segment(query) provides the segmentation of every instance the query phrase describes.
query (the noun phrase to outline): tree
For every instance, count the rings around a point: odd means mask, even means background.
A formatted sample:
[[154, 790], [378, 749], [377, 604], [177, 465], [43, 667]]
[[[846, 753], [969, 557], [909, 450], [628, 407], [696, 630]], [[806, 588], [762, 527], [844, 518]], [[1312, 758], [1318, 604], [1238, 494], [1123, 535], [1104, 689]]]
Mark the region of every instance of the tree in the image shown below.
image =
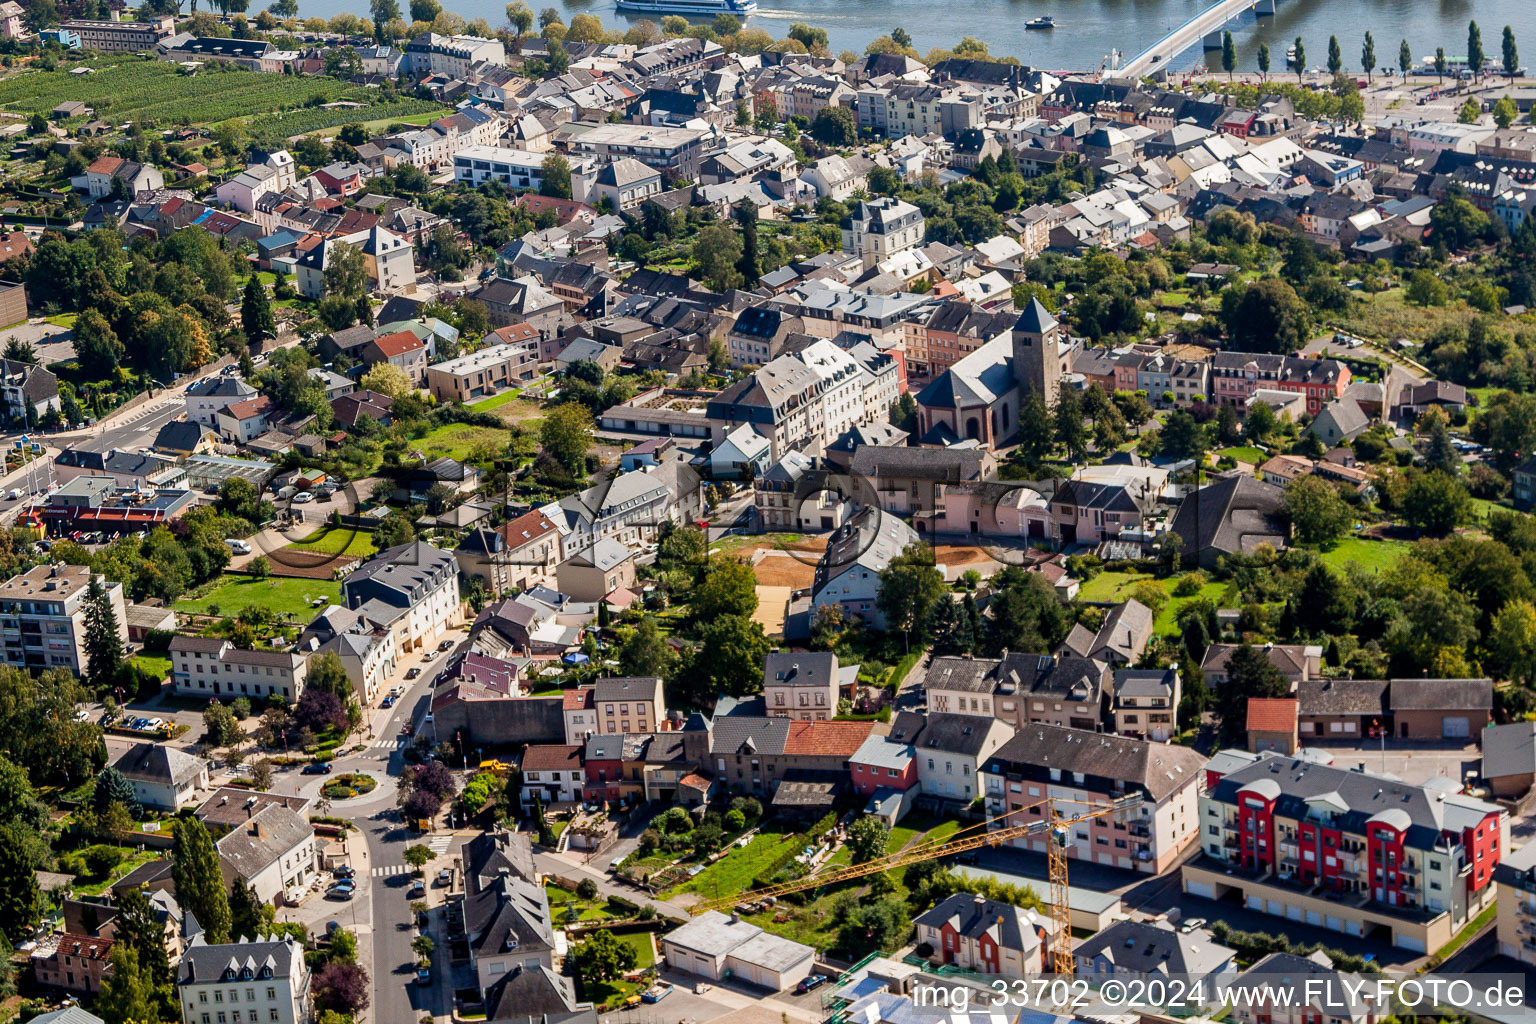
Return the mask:
[[755, 613], [759, 602], [756, 590], [756, 577], [751, 567], [741, 560], [723, 559], [711, 564], [708, 571], [695, 589], [691, 601], [691, 613], [696, 621], [705, 622], [724, 616], [734, 615], [748, 617]]
[[110, 324], [96, 309], [86, 309], [79, 316], [74, 326], [75, 348], [82, 373], [90, 380], [100, 380], [113, 376], [125, 356], [125, 348]]
[[675, 681], [680, 699], [675, 703], [708, 706], [720, 694], [741, 697], [760, 692], [763, 660], [771, 646], [761, 624], [741, 615], [724, 615], [704, 623], [698, 628], [698, 644], [689, 653]]
[[621, 672], [627, 676], [655, 676], [668, 681], [677, 670], [678, 655], [661, 631], [655, 617], [647, 614], [618, 645], [617, 656]]
[[1330, 36], [1328, 46], [1327, 66], [1330, 74], [1336, 76], [1340, 74], [1343, 66], [1341, 48], [1336, 36]]
[[39, 919], [40, 895], [34, 867], [28, 854], [22, 833], [15, 826], [0, 827], [0, 934], [12, 945], [21, 942]]
[[885, 856], [888, 831], [883, 822], [879, 818], [866, 814], [855, 820], [848, 828], [847, 845], [852, 854], [852, 863], [857, 865]]
[[836, 147], [852, 146], [858, 142], [858, 129], [856, 117], [848, 107], [836, 104], [832, 104], [823, 108], [814, 119], [809, 130], [813, 138], [827, 146]]
[[240, 733], [238, 722], [230, 707], [215, 698], [205, 709], [203, 716], [206, 740], [209, 746], [220, 747], [231, 745]]
[[1437, 47], [1433, 63], [1437, 76], [1437, 81], [1443, 82], [1443, 77], [1447, 67], [1448, 63], [1445, 52], [1444, 47]]
[[1536, 606], [1528, 600], [1521, 599], [1510, 602], [1492, 617], [1488, 644], [1491, 666], [1503, 678], [1507, 678], [1529, 686], [1536, 678]]
[[932, 546], [918, 541], [909, 545], [881, 571], [875, 605], [884, 618], [887, 628], [900, 630], [909, 646], [913, 632], [920, 632], [926, 626], [933, 603], [945, 596], [945, 585], [942, 572], [936, 567]]
[[94, 688], [103, 690], [115, 683], [122, 676], [126, 663], [126, 649], [118, 627], [118, 621], [107, 591], [99, 575], [92, 574], [87, 590], [83, 645], [86, 661], [85, 677]]
[[1057, 404], [1053, 413], [1055, 438], [1065, 448], [1068, 459], [1074, 462], [1082, 461], [1086, 454], [1089, 437], [1082, 401], [1081, 392], [1073, 388], [1063, 388], [1058, 392]]
[[1510, 127], [1519, 116], [1518, 106], [1510, 96], [1506, 95], [1495, 102], [1492, 112], [1495, 122], [1499, 128], [1504, 129]]
[[1271, 64], [1271, 55], [1268, 43], [1260, 42], [1257, 54], [1257, 65], [1265, 82], [1267, 82], [1267, 76], [1270, 70]]
[[1221, 318], [1234, 347], [1242, 351], [1279, 353], [1301, 349], [1307, 339], [1312, 323], [1310, 309], [1288, 282], [1276, 277], [1266, 277], [1243, 288], [1228, 287], [1222, 295]]
[[1209, 445], [1204, 429], [1187, 410], [1175, 409], [1169, 416], [1159, 434], [1159, 453], [1178, 459], [1189, 459], [1201, 464]]
[[1293, 42], [1294, 53], [1293, 62], [1299, 83], [1305, 68], [1305, 50], [1302, 38], [1298, 35]]
[[1347, 532], [1353, 519], [1353, 514], [1332, 484], [1313, 473], [1296, 478], [1286, 485], [1284, 501], [1286, 514], [1297, 540], [1304, 544], [1325, 544], [1336, 540]]
[[195, 818], [182, 819], [174, 833], [172, 852], [172, 869], [178, 901], [182, 908], [192, 914], [202, 926], [208, 942], [215, 944], [229, 941], [231, 920], [230, 907], [225, 893], [218, 854], [203, 823]]
[[1234, 39], [1230, 31], [1223, 32], [1221, 51], [1221, 63], [1223, 70], [1228, 73], [1230, 82], [1237, 62], [1237, 53]]
[[543, 450], [572, 476], [585, 477], [587, 453], [591, 445], [594, 421], [591, 412], [585, 405], [575, 402], [567, 402], [558, 406], [546, 416], [540, 428], [539, 441]]
[[507, 5], [505, 11], [507, 21], [517, 35], [522, 36], [529, 34], [532, 28], [535, 17], [531, 9], [524, 0], [515, 0], [515, 2]]
[[538, 191], [541, 195], [561, 199], [572, 199], [571, 172], [568, 161], [559, 153], [550, 153], [541, 163], [541, 183]]
[[267, 934], [265, 917], [263, 913], [264, 906], [254, 890], [237, 876], [232, 882], [228, 899], [231, 917], [231, 939], [237, 941], [243, 938], [251, 939]]
[[343, 701], [355, 698], [355, 689], [340, 658], [335, 651], [327, 651], [320, 655], [311, 658], [305, 680], [305, 691], [314, 690], [333, 694]]
[[637, 955], [633, 947], [619, 940], [607, 929], [597, 929], [583, 942], [577, 945], [570, 955], [575, 965], [578, 978], [588, 987], [620, 977], [636, 967]]
[[752, 288], [758, 284], [761, 272], [758, 248], [757, 231], [758, 214], [756, 209], [749, 201], [743, 201], [734, 208], [735, 218], [741, 229], [742, 254], [736, 266], [745, 287]]
[[1476, 99], [1469, 97], [1459, 109], [1458, 118], [1459, 123], [1468, 124], [1475, 124], [1480, 120], [1482, 113], [1482, 106]]
[[166, 1015], [153, 1019], [164, 1020], [173, 1019], [174, 1008], [172, 992], [173, 976], [164, 941], [164, 925], [160, 917], [158, 908], [151, 904], [147, 895], [142, 887], [134, 887], [114, 896], [117, 913], [113, 923], [117, 941], [134, 949], [138, 956], [140, 973], [162, 994], [160, 1000], [165, 1005]]
[[1515, 36], [1512, 26], [1507, 25], [1503, 28], [1502, 37], [1502, 66], [1507, 76], [1513, 78], [1519, 68], [1519, 59]]
[[723, 292], [738, 286], [742, 281], [736, 268], [742, 257], [742, 243], [737, 233], [725, 224], [712, 224], [702, 229], [694, 241], [692, 255], [700, 277], [708, 286], [716, 291]]
[[409, 375], [404, 369], [387, 362], [380, 362], [364, 373], [359, 382], [362, 388], [387, 396], [397, 401], [414, 393], [415, 389]]
[[1460, 454], [1455, 447], [1444, 416], [1434, 418], [1430, 426], [1428, 442], [1426, 446], [1425, 461], [1427, 468], [1445, 473], [1453, 477], [1459, 476], [1464, 468]]
[[426, 846], [417, 844], [407, 847], [403, 853], [404, 858], [414, 871], [420, 872], [434, 857], [433, 852]]
[[382, 551], [414, 540], [416, 535], [415, 528], [409, 518], [400, 514], [391, 514], [383, 519], [375, 531], [374, 537], [376, 546]]
[[1401, 40], [1398, 57], [1398, 63], [1401, 74], [1404, 78], [1413, 65], [1412, 52], [1408, 42], [1405, 38]]
[[[369, 1006], [370, 998], [369, 974], [360, 964], [331, 960], [312, 976], [312, 988], [316, 1008], [323, 1011], [330, 1010], [353, 1019]], [[413, 5], [419, 0], [413, 0]]]
[[566, 41], [585, 43], [600, 42], [603, 36], [603, 27], [599, 18], [590, 14], [577, 14], [572, 18], [565, 37]]
[[1370, 84], [1372, 71], [1376, 65], [1376, 55], [1374, 39], [1371, 31], [1365, 31], [1362, 46], [1362, 64], [1367, 76], [1367, 84]]
[[266, 289], [257, 276], [253, 274], [243, 291], [241, 313], [242, 327], [248, 339], [253, 342], [276, 336], [277, 330]]
[[1480, 79], [1483, 72], [1486, 56], [1479, 27], [1476, 20], [1469, 21], [1467, 46], [1468, 64], [1468, 70]]
[[1440, 471], [1432, 470], [1415, 475], [1406, 488], [1401, 504], [1403, 517], [1410, 525], [1433, 535], [1444, 535], [1467, 520], [1471, 513], [1471, 497], [1459, 481]]
[[1250, 698], [1285, 697], [1290, 691], [1289, 683], [1282, 673], [1272, 664], [1266, 651], [1245, 642], [1229, 655], [1227, 681], [1218, 693], [1218, 713], [1221, 717], [1222, 733], [1225, 740], [1230, 741], [1245, 734], [1247, 705]]
[[120, 804], [135, 818], [142, 812], [131, 784], [115, 766], [107, 765], [96, 776], [92, 800], [92, 807], [98, 814], [102, 814], [114, 803]]
[[[41, 799], [27, 776], [26, 770], [0, 753], [0, 824], [40, 831], [46, 826], [49, 814], [48, 806]], [[128, 799], [132, 801], [132, 788], [128, 786]], [[102, 789], [98, 778], [97, 790]]]
[[1037, 463], [1050, 456], [1055, 447], [1055, 424], [1051, 413], [1040, 394], [1032, 392], [1024, 401], [1019, 411], [1018, 448], [1021, 457], [1028, 463]]
[[332, 243], [327, 253], [322, 273], [323, 295], [328, 296], [340, 296], [353, 301], [357, 296], [366, 294], [367, 284], [366, 266], [362, 250], [346, 242]]
[[850, 910], [839, 933], [839, 944], [846, 949], [896, 949], [904, 945], [912, 928], [904, 900], [893, 897], [860, 902]]
[[260, 758], [251, 765], [250, 776], [252, 787], [259, 792], [265, 792], [271, 789], [273, 782], [273, 772], [272, 761], [267, 758]]
[[126, 943], [116, 943], [110, 956], [111, 969], [102, 980], [100, 992], [95, 1007], [96, 1012], [108, 1024], [139, 1024], [160, 1019], [158, 1002], [152, 981], [140, 970], [138, 954], [134, 947]]

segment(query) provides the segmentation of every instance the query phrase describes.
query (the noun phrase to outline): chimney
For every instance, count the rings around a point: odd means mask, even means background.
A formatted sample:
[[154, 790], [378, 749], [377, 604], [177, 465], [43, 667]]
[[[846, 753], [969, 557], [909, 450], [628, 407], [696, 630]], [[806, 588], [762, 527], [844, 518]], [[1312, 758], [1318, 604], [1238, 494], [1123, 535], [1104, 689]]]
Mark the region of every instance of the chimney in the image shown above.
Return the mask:
[[730, 916], [731, 923], [735, 924], [741, 922], [741, 916], [739, 911], [733, 909]]

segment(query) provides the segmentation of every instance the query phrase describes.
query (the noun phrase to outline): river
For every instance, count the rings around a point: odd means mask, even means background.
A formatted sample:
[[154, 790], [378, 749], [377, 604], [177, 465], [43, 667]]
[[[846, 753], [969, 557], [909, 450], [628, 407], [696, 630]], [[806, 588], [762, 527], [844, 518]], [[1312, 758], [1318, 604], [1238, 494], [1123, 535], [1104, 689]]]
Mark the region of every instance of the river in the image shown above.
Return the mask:
[[[1027, 65], [1054, 70], [1095, 70], [1114, 47], [1130, 57], [1210, 4], [1210, 0], [974, 0], [939, 4], [925, 0], [759, 0], [760, 10], [748, 22], [781, 38], [797, 20], [828, 30], [831, 52], [862, 51], [871, 40], [902, 26], [920, 54], [934, 47], [951, 47], [967, 34], [985, 42], [993, 55], [1017, 57]], [[1374, 33], [1377, 66], [1396, 66], [1400, 41], [1406, 38], [1416, 60], [1428, 58], [1442, 45], [1450, 57], [1465, 56], [1468, 21], [1479, 21], [1486, 53], [1498, 60], [1502, 27], [1513, 25], [1526, 66], [1536, 66], [1536, 1], [1524, 0], [1280, 0], [1276, 16], [1259, 18], [1245, 13], [1234, 31], [1240, 69], [1255, 69], [1258, 44], [1266, 41], [1272, 50], [1272, 71], [1284, 70], [1285, 50], [1298, 35], [1303, 38], [1308, 66], [1325, 64], [1329, 35], [1338, 35], [1346, 69], [1359, 71], [1364, 31]], [[528, 0], [536, 11], [553, 2], [569, 17], [584, 12], [598, 15], [606, 27], [624, 27], [637, 17], [616, 13], [613, 0]], [[494, 25], [503, 23], [505, 0], [443, 0], [444, 6], [467, 18], [484, 17]], [[300, 0], [301, 16], [366, 13], [366, 0]], [[1051, 31], [1025, 30], [1027, 20], [1045, 14], [1053, 15], [1058, 26]], [[1195, 48], [1171, 63], [1176, 67], [1189, 67], [1206, 59]], [[1219, 64], [1219, 54], [1208, 55], [1212, 68]]]

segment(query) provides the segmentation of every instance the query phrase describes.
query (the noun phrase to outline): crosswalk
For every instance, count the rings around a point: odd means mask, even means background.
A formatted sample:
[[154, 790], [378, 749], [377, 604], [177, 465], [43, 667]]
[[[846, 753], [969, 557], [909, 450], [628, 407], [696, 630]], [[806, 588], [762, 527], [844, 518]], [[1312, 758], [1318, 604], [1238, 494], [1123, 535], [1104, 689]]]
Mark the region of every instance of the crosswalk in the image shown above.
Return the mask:
[[394, 865], [376, 866], [371, 869], [371, 877], [380, 878], [409, 873], [411, 869], [408, 865], [402, 864], [396, 864]]
[[406, 746], [409, 738], [401, 736], [377, 739], [369, 745], [371, 749], [400, 749]]
[[454, 834], [450, 833], [433, 835], [428, 842], [427, 845], [435, 857], [441, 857], [447, 850], [454, 838]]

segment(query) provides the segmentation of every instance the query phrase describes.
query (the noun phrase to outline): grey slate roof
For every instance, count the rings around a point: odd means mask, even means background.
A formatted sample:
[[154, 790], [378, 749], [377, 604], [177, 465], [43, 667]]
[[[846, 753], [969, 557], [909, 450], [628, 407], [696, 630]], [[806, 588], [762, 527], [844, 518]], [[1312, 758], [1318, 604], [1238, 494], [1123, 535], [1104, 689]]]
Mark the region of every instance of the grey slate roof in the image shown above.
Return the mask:
[[1297, 696], [1299, 703], [1298, 714], [1305, 716], [1381, 714], [1385, 712], [1388, 683], [1383, 680], [1319, 679], [1302, 681], [1298, 686]]
[[249, 880], [314, 835], [314, 828], [301, 816], [282, 804], [269, 804], [254, 814], [250, 820], [236, 827], [216, 843], [221, 862], [240, 878]]
[[1485, 679], [1393, 679], [1390, 684], [1389, 706], [1392, 711], [1421, 710], [1463, 710], [1490, 711], [1493, 705], [1492, 680]]
[[198, 777], [206, 767], [203, 761], [184, 752], [158, 743], [142, 742], [134, 745], [114, 762], [114, 767], [128, 779], [139, 779], [154, 784], [179, 786]]
[[1196, 777], [1205, 764], [1205, 757], [1189, 748], [1043, 724], [1031, 724], [1023, 727], [985, 762], [984, 771], [992, 771], [993, 764], [1006, 771], [1013, 766], [1047, 767], [1140, 786], [1155, 800], [1161, 799]]
[[243, 970], [249, 968], [256, 977], [262, 977], [265, 970], [270, 970], [270, 977], [287, 978], [304, 969], [302, 950], [293, 938], [259, 938], [254, 941], [209, 945], [199, 936], [189, 945], [177, 967], [178, 984], [203, 984], [220, 980], [231, 970], [237, 979]]
[[1236, 955], [1234, 950], [1194, 934], [1183, 935], [1169, 926], [1123, 919], [1086, 940], [1073, 951], [1080, 961], [1092, 961], [1100, 956], [1115, 965], [1116, 972], [1143, 975], [1161, 974], [1171, 976], [1205, 977]]

